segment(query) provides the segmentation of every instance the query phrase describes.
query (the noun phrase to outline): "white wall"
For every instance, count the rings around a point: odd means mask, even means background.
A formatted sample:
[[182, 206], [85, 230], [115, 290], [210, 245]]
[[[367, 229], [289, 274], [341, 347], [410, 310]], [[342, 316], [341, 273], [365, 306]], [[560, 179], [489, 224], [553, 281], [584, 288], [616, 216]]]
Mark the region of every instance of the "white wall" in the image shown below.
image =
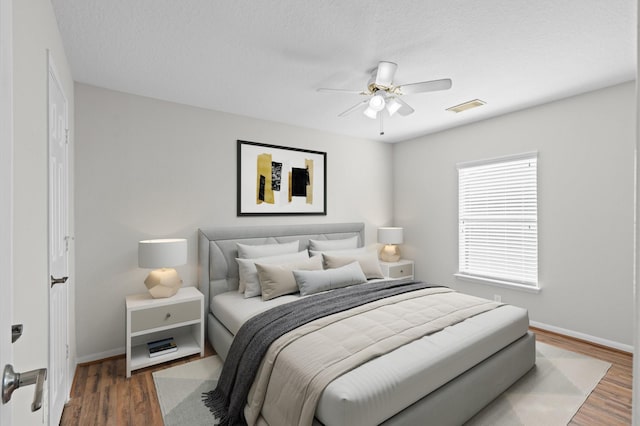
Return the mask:
[[[13, 74], [14, 116], [14, 323], [24, 323], [24, 334], [13, 346], [15, 371], [24, 371], [48, 366], [48, 297], [49, 293], [48, 238], [48, 98], [47, 88], [48, 76], [47, 48], [50, 51], [69, 102], [70, 128], [73, 129], [73, 83], [55, 17], [49, 0], [22, 0], [13, 2], [14, 14], [14, 70]], [[33, 396], [33, 386], [15, 392], [12, 401], [15, 425], [41, 424], [47, 413], [46, 408], [31, 414], [30, 406]], [[70, 266], [71, 279], [69, 292], [73, 295], [73, 262]], [[73, 323], [73, 308], [70, 312], [71, 326], [70, 335], [74, 336]], [[73, 177], [73, 161], [69, 169]]]
[[[533, 321], [571, 332], [575, 335], [630, 350], [632, 345], [633, 315], [634, 156], [635, 142], [635, 83], [627, 83], [398, 144], [394, 148], [394, 215], [396, 224], [405, 227], [405, 242], [403, 249], [406, 257], [415, 259], [417, 276], [426, 281], [448, 285], [468, 293], [490, 298], [499, 293], [505, 302], [526, 307]], [[451, 275], [457, 271], [457, 163], [496, 157], [538, 150], [539, 267], [540, 293], [534, 294], [458, 280]]]
[[[188, 265], [177, 268], [186, 286], [196, 284], [197, 249], [196, 235], [198, 227], [295, 223], [366, 222], [366, 243], [375, 243], [377, 226], [392, 224], [390, 145], [263, 121], [125, 94], [76, 83], [76, 207], [77, 287], [76, 299], [78, 352], [80, 362], [123, 352], [125, 341], [125, 295], [147, 291], [142, 282], [149, 271], [137, 268], [137, 242], [142, 239], [160, 237], [184, 237], [189, 239]], [[236, 217], [236, 139], [324, 151], [327, 152], [327, 216], [256, 217]]]

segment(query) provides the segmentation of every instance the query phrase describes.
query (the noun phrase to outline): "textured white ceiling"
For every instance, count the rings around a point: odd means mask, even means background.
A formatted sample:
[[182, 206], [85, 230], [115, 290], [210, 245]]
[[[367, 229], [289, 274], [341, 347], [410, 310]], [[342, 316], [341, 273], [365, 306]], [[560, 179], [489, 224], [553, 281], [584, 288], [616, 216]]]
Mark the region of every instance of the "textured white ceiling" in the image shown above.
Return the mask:
[[[52, 0], [75, 81], [126, 92], [216, 110], [363, 138], [396, 142], [636, 78], [636, 0], [398, 0], [394, 1], [346, 0]], [[385, 120], [385, 136], [378, 136], [379, 124], [358, 112], [340, 118], [336, 116], [362, 99], [358, 95], [316, 93], [316, 87], [364, 89], [371, 70], [381, 60], [397, 62], [396, 84], [451, 77], [454, 87], [449, 91], [407, 95], [402, 98], [417, 110], [413, 115]], [[458, 115], [444, 109], [477, 98], [487, 101], [487, 105]]]

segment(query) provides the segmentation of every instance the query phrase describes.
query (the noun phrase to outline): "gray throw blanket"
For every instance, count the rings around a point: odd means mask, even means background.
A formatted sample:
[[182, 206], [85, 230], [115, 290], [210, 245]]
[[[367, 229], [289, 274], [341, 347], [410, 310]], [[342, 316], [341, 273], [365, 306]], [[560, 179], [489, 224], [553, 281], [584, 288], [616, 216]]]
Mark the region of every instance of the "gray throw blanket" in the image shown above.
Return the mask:
[[439, 286], [411, 280], [394, 280], [353, 286], [315, 295], [275, 307], [251, 318], [239, 330], [233, 341], [225, 362], [216, 389], [202, 394], [204, 403], [220, 421], [220, 425], [224, 426], [228, 425], [245, 424], [243, 417], [243, 410], [247, 397], [264, 355], [273, 341], [297, 327], [328, 315], [340, 312], [378, 300], [412, 291]]

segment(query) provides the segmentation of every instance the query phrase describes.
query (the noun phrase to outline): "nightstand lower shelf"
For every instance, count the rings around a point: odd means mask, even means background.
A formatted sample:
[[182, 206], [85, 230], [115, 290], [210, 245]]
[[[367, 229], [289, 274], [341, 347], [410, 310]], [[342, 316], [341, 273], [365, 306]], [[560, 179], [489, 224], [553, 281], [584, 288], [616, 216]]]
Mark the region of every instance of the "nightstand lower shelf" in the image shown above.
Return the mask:
[[166, 362], [166, 361], [191, 355], [201, 353], [201, 348], [194, 337], [187, 333], [183, 333], [169, 336], [174, 338], [177, 346], [177, 351], [172, 352], [154, 357], [150, 357], [146, 343], [155, 339], [150, 339], [147, 334], [147, 341], [137, 345], [132, 347], [131, 354], [131, 370], [135, 370]]

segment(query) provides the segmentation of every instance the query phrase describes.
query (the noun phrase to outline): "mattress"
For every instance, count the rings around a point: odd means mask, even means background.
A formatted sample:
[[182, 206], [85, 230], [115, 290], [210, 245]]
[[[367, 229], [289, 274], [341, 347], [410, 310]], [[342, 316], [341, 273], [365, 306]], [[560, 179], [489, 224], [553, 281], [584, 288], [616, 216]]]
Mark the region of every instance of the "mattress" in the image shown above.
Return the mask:
[[260, 297], [253, 297], [245, 299], [243, 294], [235, 291], [231, 291], [217, 295], [211, 301], [211, 310], [215, 317], [234, 335], [236, 334], [244, 322], [250, 318], [273, 307], [294, 301], [300, 299], [300, 295], [285, 295], [264, 302]]
[[[377, 424], [389, 418], [526, 334], [528, 329], [528, 317], [526, 309], [506, 305], [476, 316], [441, 331], [417, 340], [369, 362], [345, 374], [328, 385], [320, 399], [316, 412], [317, 419], [328, 425], [348, 424], [353, 425], [364, 425]], [[216, 318], [234, 335], [246, 320], [269, 308], [298, 299], [294, 294], [264, 302], [259, 297], [244, 299], [243, 295], [233, 291], [216, 295], [210, 303]]]

